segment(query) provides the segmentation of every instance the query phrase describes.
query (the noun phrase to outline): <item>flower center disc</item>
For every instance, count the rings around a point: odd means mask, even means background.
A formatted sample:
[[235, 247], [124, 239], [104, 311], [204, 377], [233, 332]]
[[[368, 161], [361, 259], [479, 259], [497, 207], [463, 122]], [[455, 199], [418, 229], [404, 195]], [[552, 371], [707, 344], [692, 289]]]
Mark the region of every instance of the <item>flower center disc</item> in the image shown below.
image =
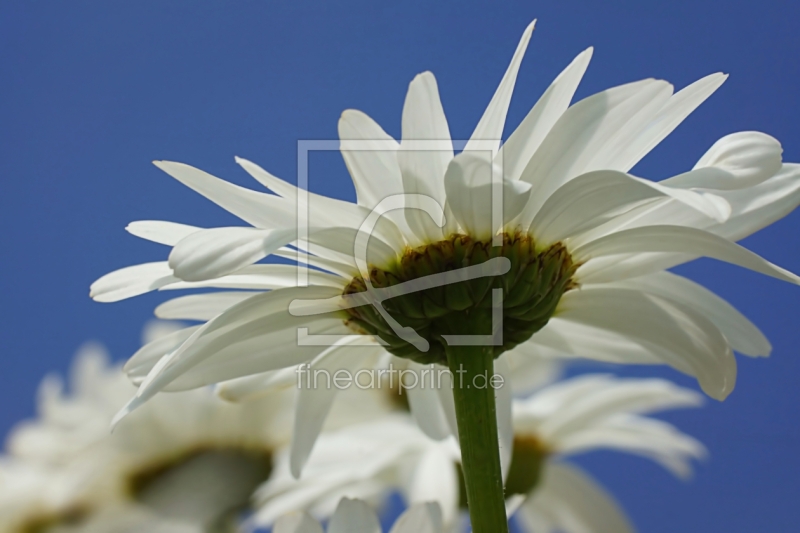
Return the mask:
[[[561, 242], [538, 251], [529, 235], [503, 233], [501, 246], [493, 246], [491, 241], [477, 241], [466, 235], [456, 235], [448, 239], [406, 251], [397, 263], [385, 269], [370, 267], [370, 282], [375, 289], [382, 289], [435, 274], [456, 271], [481, 264], [498, 257], [507, 258], [511, 268], [503, 274], [479, 277], [449, 283], [397, 296], [383, 301], [383, 307], [401, 326], [413, 328], [416, 333], [428, 341], [430, 348], [425, 352], [398, 336], [373, 305], [364, 305], [348, 309], [347, 325], [358, 333], [375, 335], [387, 343], [386, 349], [395, 355], [424, 364], [437, 363], [446, 364], [444, 335], [492, 335], [493, 288], [502, 290], [502, 342], [494, 346], [495, 357], [527, 340], [549, 321], [563, 293], [577, 286], [572, 279], [577, 266]], [[367, 291], [366, 283], [360, 276], [353, 279], [344, 290], [345, 295]]]
[[226, 531], [237, 531], [235, 524], [236, 513], [246, 508], [255, 489], [269, 477], [272, 467], [271, 455], [267, 451], [230, 448], [224, 449], [199, 449], [135, 475], [130, 481], [130, 489], [134, 499], [162, 517], [195, 525], [201, 530], [211, 532]]

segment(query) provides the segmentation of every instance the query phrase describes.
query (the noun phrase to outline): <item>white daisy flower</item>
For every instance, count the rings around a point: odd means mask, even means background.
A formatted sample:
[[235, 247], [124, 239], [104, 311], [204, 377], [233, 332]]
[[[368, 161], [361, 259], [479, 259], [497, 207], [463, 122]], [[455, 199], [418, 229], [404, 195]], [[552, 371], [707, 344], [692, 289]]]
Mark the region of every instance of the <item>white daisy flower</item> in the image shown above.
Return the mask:
[[4, 456], [0, 461], [0, 533], [22, 533], [58, 523], [73, 523], [83, 518], [86, 511], [71, 500], [71, 482], [56, 469], [40, 464], [32, 463]]
[[[99, 301], [115, 301], [157, 289], [210, 288], [250, 290], [195, 295], [166, 304], [162, 311], [172, 317], [207, 321], [132, 359], [129, 370], [140, 377], [140, 389], [119, 415], [124, 416], [162, 390], [183, 390], [310, 362], [320, 369], [352, 370], [373, 364], [385, 352], [423, 364], [442, 364], [474, 376], [491, 373], [494, 359], [515, 348], [622, 363], [666, 364], [697, 379], [705, 393], [722, 400], [732, 391], [737, 373], [733, 350], [752, 356], [767, 356], [771, 347], [759, 330], [721, 298], [665, 270], [698, 257], [711, 257], [797, 284], [800, 278], [734, 243], [786, 215], [800, 203], [800, 165], [783, 164], [781, 143], [762, 132], [740, 132], [721, 138], [689, 171], [657, 183], [631, 175], [630, 170], [726, 80], [725, 74], [712, 74], [673, 94], [672, 84], [650, 79], [618, 86], [569, 105], [593, 51], [585, 50], [559, 75], [504, 144], [501, 139], [516, 76], [534, 24], [529, 25], [498, 88], [470, 138], [457, 155], [432, 73], [419, 74], [410, 84], [402, 114], [402, 135], [399, 144], [364, 113], [346, 110], [339, 121], [340, 148], [358, 194], [355, 204], [302, 191], [247, 160], [235, 160], [272, 193], [243, 189], [182, 163], [159, 161], [156, 166], [253, 226], [204, 229], [165, 221], [136, 221], [126, 228], [134, 235], [173, 247], [167, 261], [131, 266], [104, 276], [92, 285], [91, 296]], [[472, 522], [479, 533], [500, 527], [502, 508], [493, 394], [453, 388], [460, 440], [470, 442], [463, 462], [467, 479], [481, 471], [482, 481], [466, 482], [469, 491], [492, 484], [494, 497], [473, 495], [475, 513], [494, 515], [493, 525]], [[315, 392], [299, 403], [318, 427], [331, 395]], [[271, 255], [312, 267], [304, 276], [292, 265], [258, 263]], [[296, 475], [309, 454], [298, 452], [293, 467]]]
[[[713, 257], [796, 283], [799, 278], [732, 243], [787, 215], [800, 201], [800, 166], [781, 163], [781, 144], [763, 133], [745, 132], [724, 137], [703, 156], [693, 170], [656, 184], [625, 173], [722, 83], [727, 76], [713, 74], [674, 94], [666, 81], [646, 80], [610, 89], [568, 106], [591, 55], [589, 48], [561, 73], [495, 157], [502, 159], [504, 192], [512, 205], [496, 231], [481, 214], [486, 187], [477, 182], [474, 153], [453, 157], [448, 130], [432, 74], [421, 74], [411, 84], [403, 114], [403, 141], [396, 143], [362, 112], [346, 111], [341, 120], [342, 151], [358, 192], [358, 205], [310, 194], [309, 243], [296, 243], [296, 188], [243, 159], [236, 160], [275, 195], [240, 188], [181, 163], [155, 162], [161, 169], [256, 227], [203, 229], [170, 222], [134, 221], [127, 229], [136, 236], [173, 246], [169, 261], [132, 266], [105, 276], [92, 285], [92, 296], [99, 301], [115, 301], [156, 289], [211, 287], [270, 291], [201, 294], [173, 301], [160, 308], [162, 317], [214, 320], [173, 340], [182, 348], [156, 367], [159, 356], [140, 360], [135, 372], [153, 371], [136, 404], [162, 389], [183, 389], [306, 362], [325, 352], [354, 351], [351, 345], [386, 337], [389, 352], [409, 355], [387, 325], [370, 322], [375, 314], [365, 306], [343, 311], [333, 302], [330, 313], [294, 317], [287, 308], [294, 299], [335, 298], [364, 284], [353, 250], [357, 232], [373, 207], [389, 194], [425, 191], [450, 213], [443, 230], [428, 223], [426, 214], [412, 208], [386, 214], [370, 241], [370, 276], [376, 278], [413, 279], [419, 269], [451, 266], [426, 263], [434, 252], [451, 253], [453, 245], [469, 246], [461, 264], [476, 262], [483, 241], [500, 230], [507, 241], [495, 254], [525, 254], [525, 268], [515, 264], [515, 275], [528, 275], [531, 265], [552, 268], [546, 309], [533, 306], [542, 316], [534, 327], [526, 319], [520, 339], [509, 334], [509, 343], [526, 342], [570, 355], [631, 363], [665, 363], [697, 377], [707, 394], [723, 399], [733, 387], [736, 371], [730, 348], [755, 357], [769, 354], [769, 344], [753, 326], [717, 297], [664, 269], [701, 256]], [[499, 139], [517, 69], [530, 33], [528, 28], [504, 79], [470, 140]], [[367, 328], [374, 336], [336, 346], [296, 346], [296, 326], [317, 327], [316, 332], [350, 334]], [[296, 287], [297, 269], [283, 264], [254, 264], [270, 254], [317, 267], [309, 272], [310, 287]], [[511, 309], [533, 302], [523, 286], [513, 285], [504, 300]], [[443, 146], [441, 151], [416, 151], [403, 147], [407, 140], [434, 138]], [[354, 151], [349, 146], [373, 141], [392, 150]], [[435, 359], [436, 342], [414, 356]], [[427, 292], [422, 304], [448, 311]], [[291, 243], [306, 246], [314, 253], [282, 248]], [[406, 311], [392, 309], [392, 316], [401, 321]], [[594, 333], [602, 342], [586, 346]], [[506, 308], [507, 322], [515, 315]]]
[[[381, 533], [382, 529], [377, 517], [367, 504], [359, 500], [343, 498], [339, 503], [326, 529], [327, 533]], [[400, 516], [388, 533], [442, 533], [440, 509], [435, 503], [425, 503], [412, 506]], [[272, 533], [325, 533], [322, 527], [314, 518], [304, 513], [296, 512], [281, 517], [276, 523]]]
[[33, 461], [28, 461], [5, 456], [0, 462], [0, 533], [206, 533], [204, 529], [189, 523], [169, 519], [141, 505], [132, 502], [107, 505], [100, 508], [93, 508], [75, 497], [75, 491], [81, 481], [69, 469], [49, 466]]
[[[14, 522], [22, 525], [48, 524], [58, 528], [81, 527], [80, 531], [115, 532], [187, 532], [234, 531], [238, 513], [248, 508], [251, 495], [270, 476], [274, 453], [286, 446], [291, 433], [294, 389], [274, 390], [244, 404], [232, 404], [219, 399], [211, 389], [203, 388], [176, 394], [163, 395], [118, 426], [112, 435], [109, 430], [113, 416], [136, 390], [119, 366], [110, 364], [104, 349], [96, 344], [88, 344], [78, 354], [72, 368], [68, 394], [57, 376], [49, 376], [40, 385], [37, 419], [20, 423], [8, 438], [9, 460], [14, 468], [0, 470], [0, 507], [17, 508], [25, 517]], [[366, 406], [364, 393], [357, 399], [359, 410], [345, 400], [327, 421], [329, 429], [367, 420], [391, 409], [388, 399], [381, 405], [382, 394], [372, 394]], [[145, 337], [153, 338], [176, 329], [160, 322], [148, 327]]]
[[[508, 510], [528, 532], [623, 532], [634, 530], [614, 499], [585, 473], [562, 460], [565, 456], [602, 448], [636, 454], [656, 461], [680, 478], [688, 478], [692, 471], [691, 460], [705, 457], [706, 451], [702, 444], [668, 424], [645, 415], [661, 410], [698, 406], [703, 400], [699, 394], [659, 379], [624, 379], [603, 375], [585, 375], [548, 386], [527, 399], [515, 400], [513, 452], [505, 483]], [[322, 435], [301, 479], [296, 481], [290, 474], [287, 455], [280, 455], [274, 477], [258, 491], [257, 497], [261, 504], [253, 519], [262, 525], [268, 525], [289, 509], [304, 509], [320, 519], [331, 515], [339, 498], [346, 496], [378, 502], [392, 491], [399, 490], [409, 504], [435, 500], [441, 505], [444, 523], [449, 531], [461, 528], [459, 508], [465, 504], [463, 483], [459, 478], [460, 452], [455, 440], [434, 441], [422, 434], [408, 418], [398, 414], [376, 423], [355, 426]]]

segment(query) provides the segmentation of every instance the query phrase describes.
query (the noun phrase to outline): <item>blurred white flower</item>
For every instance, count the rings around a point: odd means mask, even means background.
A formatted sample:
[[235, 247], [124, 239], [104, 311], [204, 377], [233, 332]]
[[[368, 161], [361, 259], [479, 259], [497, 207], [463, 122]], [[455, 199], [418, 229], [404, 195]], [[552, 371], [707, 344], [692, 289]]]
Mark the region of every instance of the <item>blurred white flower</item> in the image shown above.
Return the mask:
[[[135, 390], [119, 365], [111, 364], [103, 347], [89, 343], [79, 351], [72, 366], [68, 392], [58, 376], [48, 376], [40, 385], [37, 418], [19, 424], [8, 437], [8, 465], [0, 467], [0, 508], [15, 509], [14, 523], [28, 529], [6, 529], [15, 533], [29, 531], [37, 523], [59, 528], [80, 527], [79, 532], [188, 532], [233, 531], [241, 511], [247, 511], [252, 493], [270, 476], [274, 454], [289, 443], [295, 394], [294, 388], [275, 388], [245, 404], [234, 404], [224, 401], [208, 388], [163, 395], [111, 431], [111, 419]], [[365, 403], [366, 392], [357, 399], [360, 410], [345, 401], [328, 420], [329, 428], [338, 428], [349, 423], [368, 420], [390, 409], [389, 399], [376, 393]], [[176, 330], [169, 323], [155, 322], [146, 329], [144, 337], [158, 343], [158, 336]]]
[[[661, 410], [697, 406], [703, 401], [699, 394], [659, 379], [622, 379], [604, 375], [586, 375], [547, 386], [528, 398], [514, 402], [513, 448], [506, 478], [507, 506], [527, 531], [580, 533], [594, 531], [623, 533], [632, 529], [626, 517], [610, 495], [578, 468], [561, 460], [564, 456], [601, 448], [623, 451], [653, 459], [681, 478], [691, 474], [691, 460], [704, 457], [706, 452], [702, 444], [669, 424], [643, 415]], [[454, 438], [436, 442], [422, 434], [407, 416], [396, 414], [382, 420], [323, 434], [300, 480], [294, 480], [290, 473], [286, 454], [279, 455], [274, 476], [256, 493], [260, 506], [253, 520], [262, 525], [270, 524], [279, 516], [291, 509], [303, 509], [320, 518], [329, 517], [341, 497], [356, 497], [377, 503], [392, 491], [399, 490], [410, 504], [436, 500], [441, 506], [444, 523], [448, 530], [457, 530], [461, 526], [459, 509], [463, 502], [458, 466], [460, 453]]]

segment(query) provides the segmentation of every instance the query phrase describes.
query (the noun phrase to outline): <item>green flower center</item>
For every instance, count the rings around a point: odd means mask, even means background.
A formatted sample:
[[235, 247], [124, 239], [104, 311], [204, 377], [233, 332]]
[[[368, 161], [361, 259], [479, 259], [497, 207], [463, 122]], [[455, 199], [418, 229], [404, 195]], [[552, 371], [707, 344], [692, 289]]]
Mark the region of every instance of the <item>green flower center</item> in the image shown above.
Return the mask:
[[[397, 263], [385, 268], [371, 267], [369, 275], [373, 289], [389, 289], [405, 283], [437, 274], [452, 273], [447, 283], [408, 292], [384, 300], [382, 304], [387, 313], [402, 327], [411, 329], [427, 342], [427, 352], [399, 335], [372, 304], [348, 308], [346, 324], [357, 333], [375, 335], [387, 343], [386, 349], [395, 355], [424, 364], [437, 363], [446, 364], [444, 335], [492, 335], [493, 305], [497, 297], [493, 288], [502, 292], [502, 336], [494, 346], [495, 357], [527, 340], [544, 326], [552, 316], [562, 295], [576, 286], [573, 276], [578, 266], [561, 242], [539, 250], [529, 235], [504, 233], [501, 246], [493, 246], [492, 241], [477, 241], [466, 235], [455, 235], [448, 239], [406, 251]], [[493, 260], [504, 268], [497, 274], [470, 276], [465, 269], [488, 264]], [[365, 280], [360, 276], [353, 279], [344, 290], [346, 296], [368, 291]]]
[[524, 495], [530, 493], [539, 483], [549, 451], [535, 436], [518, 436], [514, 439], [511, 463], [509, 467], [509, 472], [505, 484], [505, 493], [507, 497], [518, 494]]

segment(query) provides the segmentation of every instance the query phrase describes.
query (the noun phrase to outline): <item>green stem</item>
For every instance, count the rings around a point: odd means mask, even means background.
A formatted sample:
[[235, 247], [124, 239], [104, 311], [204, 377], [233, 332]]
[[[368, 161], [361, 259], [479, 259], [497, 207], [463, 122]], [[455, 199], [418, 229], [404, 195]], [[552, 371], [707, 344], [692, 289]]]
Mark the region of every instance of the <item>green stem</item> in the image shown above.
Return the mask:
[[446, 346], [446, 351], [449, 368], [453, 374], [453, 390], [461, 451], [463, 472], [473, 533], [508, 533], [508, 528], [505, 507], [499, 449], [495, 402], [495, 391], [489, 382], [493, 374], [493, 346]]

